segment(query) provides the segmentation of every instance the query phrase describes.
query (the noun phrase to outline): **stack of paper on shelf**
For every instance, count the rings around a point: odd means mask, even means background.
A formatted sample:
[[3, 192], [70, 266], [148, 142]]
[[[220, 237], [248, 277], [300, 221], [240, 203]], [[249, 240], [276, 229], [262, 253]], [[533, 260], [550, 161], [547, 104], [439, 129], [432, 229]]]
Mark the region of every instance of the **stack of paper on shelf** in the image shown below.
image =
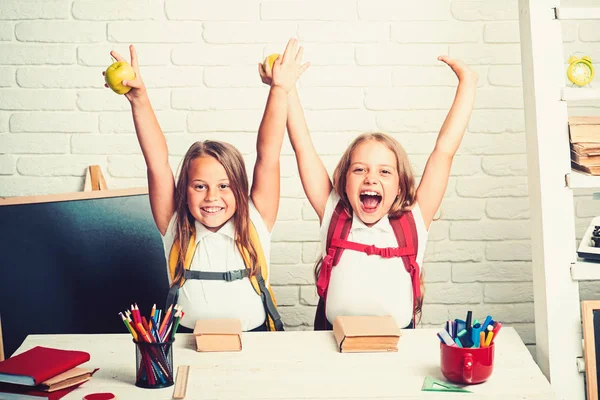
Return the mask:
[[569, 134], [571, 146], [571, 162], [572, 168], [593, 175], [600, 175], [600, 117], [569, 117]]
[[90, 379], [96, 371], [77, 367], [90, 360], [90, 356], [87, 352], [68, 350], [64, 350], [38, 346], [0, 362], [0, 398], [10, 400], [15, 399], [45, 399], [54, 400], [59, 399], [83, 383]]
[[334, 322], [333, 327], [333, 332], [337, 342], [340, 352], [368, 352], [397, 351], [397, 344], [401, 333], [393, 317], [389, 316], [338, 316]]

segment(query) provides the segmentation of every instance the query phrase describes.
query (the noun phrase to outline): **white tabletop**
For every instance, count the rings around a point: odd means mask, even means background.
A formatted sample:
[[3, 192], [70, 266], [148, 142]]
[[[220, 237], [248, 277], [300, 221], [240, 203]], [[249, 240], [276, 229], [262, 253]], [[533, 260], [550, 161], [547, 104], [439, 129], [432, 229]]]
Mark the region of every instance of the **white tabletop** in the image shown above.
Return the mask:
[[[221, 399], [243, 400], [276, 399], [409, 399], [417, 398], [442, 399], [556, 399], [554, 392], [515, 330], [507, 327], [503, 329], [496, 342], [494, 373], [485, 383], [466, 387], [474, 393], [442, 393], [420, 391], [426, 375], [442, 380], [439, 364], [439, 342], [435, 329], [403, 330], [398, 345], [398, 352], [386, 353], [338, 353], [332, 332], [252, 332], [243, 334], [243, 348], [241, 352], [201, 353], [195, 352], [195, 343], [191, 334], [178, 334], [175, 343], [174, 361], [176, 374], [177, 365], [191, 365], [186, 399], [198, 400]], [[135, 347], [129, 334], [114, 335], [29, 335], [15, 354], [38, 345], [90, 352], [91, 360], [82, 366], [100, 369], [92, 379], [66, 396], [65, 400], [81, 399], [84, 395], [97, 392], [112, 392], [119, 400], [140, 399], [172, 399], [174, 386], [163, 389], [142, 389], [135, 386]]]

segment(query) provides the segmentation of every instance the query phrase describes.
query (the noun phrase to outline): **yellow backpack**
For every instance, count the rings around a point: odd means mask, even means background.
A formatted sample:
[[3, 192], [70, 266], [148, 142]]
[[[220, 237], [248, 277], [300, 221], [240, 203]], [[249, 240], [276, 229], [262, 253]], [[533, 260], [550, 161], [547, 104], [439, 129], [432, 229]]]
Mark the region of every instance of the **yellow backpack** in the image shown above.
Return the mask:
[[195, 231], [192, 234], [187, 250], [184, 262], [184, 277], [178, 286], [174, 281], [175, 271], [179, 255], [180, 247], [177, 242], [174, 243], [169, 254], [169, 271], [172, 283], [167, 300], [167, 307], [171, 304], [176, 303], [179, 289], [185, 283], [186, 279], [217, 280], [231, 281], [241, 279], [248, 277], [257, 294], [261, 297], [267, 317], [267, 328], [271, 331], [283, 331], [283, 324], [277, 309], [277, 305], [270, 285], [266, 284], [268, 277], [268, 270], [266, 261], [262, 247], [256, 230], [253, 224], [249, 223], [249, 234], [250, 240], [257, 252], [257, 263], [260, 268], [260, 273], [252, 276], [248, 275], [251, 268], [251, 263], [249, 254], [246, 248], [237, 243], [238, 249], [243, 258], [246, 269], [242, 270], [222, 272], [194, 271], [190, 270], [191, 262], [196, 250]]

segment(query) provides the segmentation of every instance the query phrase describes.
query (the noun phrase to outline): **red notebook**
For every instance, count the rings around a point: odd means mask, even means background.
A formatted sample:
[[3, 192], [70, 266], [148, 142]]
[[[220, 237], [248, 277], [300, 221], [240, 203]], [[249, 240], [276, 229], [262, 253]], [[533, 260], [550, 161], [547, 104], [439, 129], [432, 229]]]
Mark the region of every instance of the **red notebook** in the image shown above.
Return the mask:
[[39, 391], [29, 387], [17, 385], [6, 384], [0, 383], [0, 399], [7, 400], [57, 400], [63, 397], [76, 388], [82, 383], [52, 392]]
[[0, 362], [0, 382], [10, 383], [30, 386], [34, 386], [44, 381], [90, 360], [90, 354], [82, 351], [63, 350], [38, 346]]

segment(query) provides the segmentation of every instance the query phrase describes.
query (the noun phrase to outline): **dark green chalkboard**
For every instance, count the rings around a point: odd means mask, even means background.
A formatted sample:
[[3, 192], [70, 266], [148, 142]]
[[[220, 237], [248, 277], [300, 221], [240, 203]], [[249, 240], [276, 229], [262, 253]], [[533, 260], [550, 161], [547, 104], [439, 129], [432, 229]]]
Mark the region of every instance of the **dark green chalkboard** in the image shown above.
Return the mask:
[[162, 309], [168, 288], [165, 258], [161, 239], [152, 217], [146, 188], [127, 190], [103, 191], [0, 200], [0, 309], [6, 357], [10, 356], [29, 334], [94, 333], [122, 333], [127, 332], [118, 314], [136, 301], [145, 315], [154, 302]]

